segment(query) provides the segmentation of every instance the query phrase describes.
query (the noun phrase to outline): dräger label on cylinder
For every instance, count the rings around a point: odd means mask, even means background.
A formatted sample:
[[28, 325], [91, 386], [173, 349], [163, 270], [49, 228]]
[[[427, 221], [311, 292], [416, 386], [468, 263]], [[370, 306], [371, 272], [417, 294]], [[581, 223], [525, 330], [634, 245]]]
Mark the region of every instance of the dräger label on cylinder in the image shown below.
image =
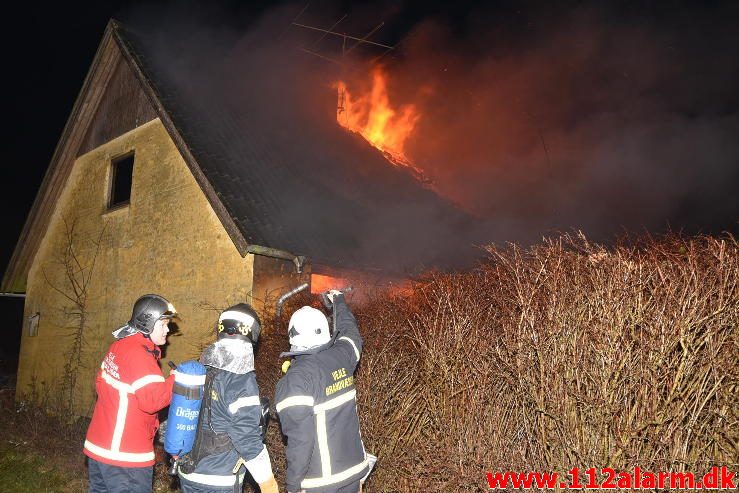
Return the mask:
[[183, 408], [178, 406], [175, 413], [176, 417], [183, 417], [190, 420], [194, 420], [198, 418], [199, 414], [199, 411], [188, 409]]

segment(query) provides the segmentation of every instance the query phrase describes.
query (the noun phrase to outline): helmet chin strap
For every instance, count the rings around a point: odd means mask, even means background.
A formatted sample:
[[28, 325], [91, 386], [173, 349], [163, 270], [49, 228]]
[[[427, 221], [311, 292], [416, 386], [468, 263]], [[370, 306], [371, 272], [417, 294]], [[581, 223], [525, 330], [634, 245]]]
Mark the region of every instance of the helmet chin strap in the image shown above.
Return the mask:
[[149, 337], [139, 330], [127, 324], [123, 326], [112, 332], [112, 335], [117, 339], [122, 339], [130, 336], [140, 332], [147, 337]]

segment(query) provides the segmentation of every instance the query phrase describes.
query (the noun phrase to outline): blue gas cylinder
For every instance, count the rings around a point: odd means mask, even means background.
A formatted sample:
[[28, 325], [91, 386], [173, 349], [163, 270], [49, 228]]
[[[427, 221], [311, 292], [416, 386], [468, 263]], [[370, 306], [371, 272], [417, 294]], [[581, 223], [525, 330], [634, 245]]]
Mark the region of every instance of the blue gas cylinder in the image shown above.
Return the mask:
[[164, 447], [166, 452], [172, 455], [181, 455], [191, 451], [196, 435], [197, 425], [206, 377], [206, 368], [197, 361], [187, 361], [178, 365], [173, 390], [173, 396], [169, 408], [167, 428], [164, 441]]

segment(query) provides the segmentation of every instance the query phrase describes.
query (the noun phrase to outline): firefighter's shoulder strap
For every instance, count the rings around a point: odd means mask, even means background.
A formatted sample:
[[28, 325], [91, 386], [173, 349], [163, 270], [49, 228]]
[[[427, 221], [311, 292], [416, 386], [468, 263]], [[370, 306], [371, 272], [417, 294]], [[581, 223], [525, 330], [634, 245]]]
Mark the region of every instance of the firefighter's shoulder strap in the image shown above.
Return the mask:
[[218, 454], [226, 451], [233, 447], [232, 443], [227, 433], [217, 433], [212, 429], [211, 412], [212, 397], [213, 393], [212, 388], [216, 377], [221, 371], [220, 369], [207, 367], [203, 399], [201, 406], [196, 432], [196, 436], [192, 450], [180, 459], [180, 470], [186, 474], [192, 473], [200, 461], [207, 456]]

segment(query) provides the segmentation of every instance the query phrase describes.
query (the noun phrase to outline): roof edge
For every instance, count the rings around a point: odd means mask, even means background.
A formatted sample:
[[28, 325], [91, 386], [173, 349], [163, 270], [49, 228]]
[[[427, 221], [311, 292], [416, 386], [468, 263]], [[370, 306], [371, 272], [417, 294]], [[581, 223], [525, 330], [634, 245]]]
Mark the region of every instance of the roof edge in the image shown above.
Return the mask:
[[121, 23], [112, 18], [108, 25], [111, 26], [113, 37], [126, 60], [140, 83], [148, 99], [187, 165], [230, 238], [242, 257], [247, 256], [249, 244], [244, 235], [220, 199], [211, 183], [204, 173], [175, 124], [171, 116], [162, 103], [158, 91], [145, 72], [143, 66], [139, 61], [134, 50], [121, 32]]
[[[111, 41], [116, 22], [111, 19], [106, 26], [103, 36], [94, 57], [56, 146], [37, 193], [0, 284], [0, 291], [17, 293], [25, 292], [28, 272], [45, 233], [41, 233], [41, 237], [34, 237], [34, 233], [40, 228], [47, 226], [52, 214], [44, 214], [46, 208], [54, 208], [71, 169], [71, 165], [65, 168], [63, 160], [71, 137], [82, 114], [93, 115], [97, 108], [100, 98], [95, 103], [93, 108], [84, 107], [83, 103], [87, 98], [96, 75], [100, 74], [99, 68]], [[108, 73], [101, 74], [107, 83], [113, 71], [112, 66]], [[32, 251], [27, 250], [30, 242]]]

